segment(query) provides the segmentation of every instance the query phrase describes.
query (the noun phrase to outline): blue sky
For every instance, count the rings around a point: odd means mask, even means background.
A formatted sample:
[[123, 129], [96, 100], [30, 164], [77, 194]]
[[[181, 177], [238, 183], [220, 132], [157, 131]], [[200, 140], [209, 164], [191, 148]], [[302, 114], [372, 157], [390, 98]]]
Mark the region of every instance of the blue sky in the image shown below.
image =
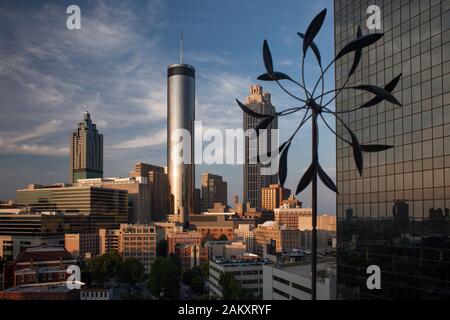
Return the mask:
[[[7, 1], [0, 2], [0, 122], [0, 199], [14, 198], [16, 189], [31, 183], [50, 183], [68, 181], [68, 141], [70, 133], [76, 126], [85, 110], [89, 110], [105, 140], [104, 176], [127, 176], [134, 163], [141, 161], [161, 165], [166, 164], [166, 69], [169, 64], [179, 62], [179, 32], [184, 32], [184, 61], [195, 66], [197, 70], [196, 115], [206, 128], [238, 128], [242, 126], [242, 113], [234, 102], [235, 97], [244, 100], [248, 93], [248, 87], [264, 69], [261, 53], [263, 39], [269, 40], [276, 68], [297, 78], [299, 73], [300, 43], [296, 33], [305, 31], [312, 18], [324, 8], [329, 8], [326, 23], [317, 39], [324, 61], [330, 61], [333, 54], [333, 24], [332, 1], [243, 1], [195, 0], [161, 1]], [[293, 190], [310, 160], [310, 127], [305, 127], [290, 150], [288, 187]], [[196, 167], [197, 185], [202, 172], [206, 171], [223, 175], [229, 185], [229, 200], [237, 193], [242, 198], [242, 167], [227, 165], [201, 166]], [[321, 135], [321, 162], [334, 179], [335, 173], [335, 139], [324, 129]], [[81, 7], [82, 30], [66, 30], [66, 7], [71, 4], [77, 4]], [[272, 101], [278, 110], [297, 105], [271, 83], [261, 83], [272, 95]], [[320, 213], [335, 213], [335, 202], [333, 194], [320, 186]], [[287, 137], [295, 128], [299, 120], [297, 115], [279, 120], [282, 137]], [[307, 82], [312, 83], [317, 75], [314, 60], [308, 59], [306, 67]], [[310, 203], [310, 194], [308, 190], [299, 197], [307, 207]], [[334, 85], [333, 72], [327, 76], [327, 85], [331, 90]]]

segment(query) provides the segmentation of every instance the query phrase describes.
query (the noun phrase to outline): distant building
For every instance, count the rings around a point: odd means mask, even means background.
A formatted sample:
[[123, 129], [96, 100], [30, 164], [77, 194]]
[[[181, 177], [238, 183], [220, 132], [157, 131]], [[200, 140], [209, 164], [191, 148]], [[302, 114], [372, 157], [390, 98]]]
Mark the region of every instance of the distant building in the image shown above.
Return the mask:
[[152, 221], [165, 221], [167, 216], [170, 212], [169, 189], [169, 182], [167, 173], [164, 167], [143, 163], [137, 163], [135, 166], [134, 171], [130, 172], [130, 177], [135, 178], [142, 183], [146, 183], [149, 187], [151, 204], [150, 208], [151, 214]]
[[286, 227], [285, 225], [281, 225], [277, 222], [272, 221], [268, 221], [263, 224], [258, 226], [254, 231], [255, 243], [255, 253], [263, 257], [265, 245], [269, 244], [274, 243], [276, 252], [290, 251], [293, 249], [298, 249], [301, 247], [300, 238], [300, 230], [291, 229]]
[[98, 133], [96, 126], [92, 121], [89, 112], [85, 111], [82, 122], [79, 123], [76, 131], [72, 133], [70, 143], [70, 173], [71, 181], [75, 183], [78, 179], [99, 178], [103, 177], [103, 135]]
[[157, 240], [158, 242], [162, 240], [167, 240], [168, 234], [173, 233], [177, 231], [182, 231], [181, 229], [181, 225], [177, 225], [176, 223], [168, 222], [154, 222], [153, 224], [155, 227], [156, 232], [157, 236]]
[[181, 245], [176, 248], [176, 254], [180, 259], [182, 272], [193, 269], [192, 268], [201, 266], [204, 263], [208, 262], [208, 249], [200, 245], [196, 244], [189, 244], [185, 245]]
[[80, 233], [78, 234], [64, 234], [64, 245], [66, 250], [71, 253], [74, 257], [89, 258], [98, 256], [100, 252], [99, 243], [99, 233]]
[[[303, 261], [283, 264], [267, 264], [263, 266], [263, 300], [311, 300], [311, 261], [308, 259]], [[318, 260], [317, 269], [317, 300], [336, 300], [336, 265], [335, 258], [323, 258]]]
[[312, 208], [302, 208], [298, 207], [294, 208], [286, 207], [283, 206], [274, 210], [274, 220], [279, 223], [285, 225], [287, 228], [300, 230], [300, 223], [303, 221], [307, 221], [311, 222], [312, 216]]
[[151, 225], [127, 225], [123, 224], [120, 226], [119, 253], [122, 255], [123, 259], [134, 258], [138, 260], [144, 267], [146, 273], [149, 273], [152, 265], [156, 257], [156, 233], [155, 226]]
[[234, 259], [238, 256], [242, 256], [245, 253], [247, 253], [246, 248], [246, 244], [241, 241], [207, 241], [204, 246], [208, 251], [208, 256], [210, 260], [223, 259]]
[[287, 200], [291, 193], [291, 190], [284, 188], [280, 185], [276, 184], [272, 184], [267, 187], [263, 187], [261, 191], [262, 197], [262, 209], [272, 211], [275, 209], [280, 207], [283, 201]]
[[251, 253], [255, 253], [255, 241], [254, 230], [254, 226], [250, 224], [239, 224], [237, 228], [233, 230], [234, 237], [232, 238], [235, 240], [244, 242], [246, 246], [246, 252]]
[[59, 185], [44, 186], [38, 185], [30, 185], [25, 189], [17, 190], [16, 194], [17, 200], [17, 205], [22, 208], [27, 208], [32, 211], [44, 212], [49, 211], [55, 211], [63, 213], [64, 221], [70, 223], [70, 229], [68, 224], [63, 226], [69, 233], [82, 232], [88, 233], [92, 232], [96, 232], [101, 228], [118, 228], [121, 223], [127, 223], [128, 219], [128, 208], [127, 191], [107, 188], [95, 187], [90, 186], [86, 187], [72, 187], [61, 184]]
[[141, 179], [132, 177], [134, 178], [109, 178], [87, 179], [79, 179], [77, 183], [74, 184], [75, 187], [87, 187], [91, 186], [100, 187], [118, 190], [123, 190], [127, 191], [128, 199], [128, 221], [131, 223], [150, 223], [152, 219], [151, 216], [152, 206], [151, 195], [151, 188], [146, 179]]
[[[255, 143], [251, 143], [250, 138], [245, 136], [245, 149], [243, 171], [243, 192], [244, 196], [243, 203], [249, 203], [253, 208], [261, 209], [262, 202], [261, 191], [263, 187], [267, 187], [271, 184], [277, 183], [278, 179], [278, 175], [265, 175], [261, 174], [261, 169], [263, 165], [255, 161], [259, 153], [260, 140], [264, 138], [262, 137], [255, 139]], [[261, 114], [272, 114], [277, 112], [271, 102], [271, 96], [268, 92], [264, 92], [260, 85], [250, 85], [250, 94], [246, 99], [245, 104], [252, 110]], [[262, 119], [254, 118], [243, 112], [243, 128], [244, 132], [250, 129], [255, 129]], [[276, 119], [268, 126], [268, 130], [265, 141], [266, 152], [272, 151], [272, 149], [278, 146], [272, 146], [272, 134], [271, 129], [278, 129], [278, 123]]]
[[176, 254], [176, 250], [178, 247], [182, 247], [186, 245], [196, 245], [201, 246], [203, 237], [201, 233], [199, 232], [176, 232], [174, 233], [169, 233], [167, 237], [168, 243], [168, 254]]
[[225, 204], [215, 202], [213, 205], [213, 207], [207, 210], [209, 211], [206, 212], [213, 213], [226, 213], [230, 212], [230, 208]]
[[121, 224], [119, 229], [103, 229], [99, 230], [100, 250], [100, 254], [110, 253], [115, 251], [123, 257], [123, 259], [132, 258], [136, 258], [144, 267], [146, 273], [149, 273], [151, 265], [156, 257], [156, 245], [157, 241], [156, 228], [154, 225], [136, 225]]
[[113, 300], [114, 297], [112, 288], [82, 288], [80, 291], [80, 300], [100, 301], [107, 300]]
[[267, 260], [263, 260], [256, 256], [241, 256], [236, 259], [228, 260], [227, 259], [210, 261], [209, 264], [209, 295], [220, 299], [223, 298], [222, 288], [220, 284], [220, 278], [223, 273], [232, 273], [235, 278], [243, 288], [247, 290], [256, 297], [262, 296], [263, 282], [263, 266], [269, 262]]
[[234, 216], [233, 214], [221, 213], [210, 213], [206, 214], [196, 215], [190, 217], [190, 224], [192, 228], [201, 233], [204, 239], [219, 239], [223, 236], [226, 236], [228, 240], [233, 239], [233, 231], [235, 223], [230, 217]]
[[197, 188], [195, 188], [194, 191], [194, 214], [200, 214], [202, 210], [201, 189]]
[[202, 211], [207, 213], [210, 209], [214, 208], [214, 204], [217, 203], [227, 206], [227, 182], [223, 180], [223, 177], [206, 172], [202, 174], [201, 180], [202, 202]]

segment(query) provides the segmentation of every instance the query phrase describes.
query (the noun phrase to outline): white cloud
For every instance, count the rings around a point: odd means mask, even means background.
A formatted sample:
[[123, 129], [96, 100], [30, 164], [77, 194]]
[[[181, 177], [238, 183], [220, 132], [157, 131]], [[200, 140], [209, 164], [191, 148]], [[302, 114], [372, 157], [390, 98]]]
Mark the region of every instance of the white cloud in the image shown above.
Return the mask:
[[119, 143], [112, 146], [112, 149], [133, 149], [145, 147], [156, 146], [161, 145], [166, 143], [167, 139], [167, 130], [161, 130], [151, 135], [143, 137], [138, 137], [128, 140]]

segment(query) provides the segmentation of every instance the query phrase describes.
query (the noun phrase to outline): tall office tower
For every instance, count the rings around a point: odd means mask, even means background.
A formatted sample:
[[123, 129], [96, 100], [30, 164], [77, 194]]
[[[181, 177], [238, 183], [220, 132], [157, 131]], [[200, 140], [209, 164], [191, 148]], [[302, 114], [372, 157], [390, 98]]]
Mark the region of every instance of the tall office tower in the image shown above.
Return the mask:
[[211, 174], [206, 172], [202, 174], [201, 182], [202, 200], [202, 212], [208, 212], [208, 209], [214, 208], [214, 203], [219, 203], [225, 205], [227, 204], [227, 182], [223, 180], [222, 176]]
[[70, 176], [72, 183], [77, 181], [78, 179], [99, 178], [103, 177], [103, 135], [98, 133], [96, 126], [92, 121], [89, 113], [87, 110], [84, 114], [83, 121], [78, 124], [77, 130], [72, 133], [70, 144]]
[[[262, 204], [261, 201], [261, 189], [270, 185], [278, 182], [278, 175], [265, 175], [261, 174], [262, 164], [258, 163], [254, 163], [257, 156], [260, 150], [259, 146], [260, 142], [259, 140], [264, 138], [263, 134], [258, 139], [258, 143], [251, 143], [250, 137], [245, 136], [245, 147], [243, 171], [243, 183], [244, 203], [249, 203], [252, 207], [260, 209]], [[275, 113], [275, 109], [271, 102], [271, 95], [267, 92], [263, 92], [263, 88], [259, 85], [250, 85], [250, 94], [246, 99], [246, 105], [254, 111], [263, 114], [270, 114]], [[254, 118], [244, 113], [243, 116], [243, 128], [245, 132], [250, 129], [255, 129], [261, 121], [261, 119]], [[266, 136], [266, 152], [270, 151], [278, 146], [272, 146], [271, 140], [272, 136], [270, 129], [278, 129], [278, 123], [276, 118], [268, 128], [268, 132]]]
[[167, 155], [168, 171], [170, 190], [171, 213], [176, 216], [183, 225], [188, 226], [189, 222], [189, 214], [194, 213], [195, 166], [194, 163], [194, 131], [195, 109], [195, 71], [194, 67], [184, 64], [173, 64], [168, 67], [168, 73], [167, 122], [167, 138], [168, 144]]
[[[373, 84], [382, 87], [402, 72], [402, 78], [394, 94], [402, 101], [403, 107], [396, 107], [389, 103], [383, 102], [374, 107], [357, 111], [343, 118], [364, 144], [386, 144], [396, 146], [386, 152], [364, 155], [364, 175], [360, 178], [353, 162], [351, 147], [337, 139], [337, 185], [340, 193], [337, 197], [337, 247], [338, 297], [342, 299], [448, 299], [450, 295], [450, 219], [449, 215], [450, 199], [450, 54], [450, 1], [411, 0], [407, 1], [387, 0], [376, 2], [381, 10], [382, 31], [384, 37], [364, 51], [359, 69], [351, 78], [348, 85]], [[361, 25], [365, 34], [369, 33], [366, 26], [368, 1], [355, 0], [335, 0], [335, 34], [336, 52], [356, 37], [357, 25]], [[336, 100], [337, 112], [354, 108], [369, 100], [371, 95], [350, 89]], [[354, 58], [351, 54], [337, 61], [336, 69], [336, 88], [341, 87], [344, 83]], [[373, 264], [381, 268], [381, 290], [369, 290], [366, 284], [367, 276], [366, 269]], [[337, 133], [347, 136], [344, 128], [338, 122]]]

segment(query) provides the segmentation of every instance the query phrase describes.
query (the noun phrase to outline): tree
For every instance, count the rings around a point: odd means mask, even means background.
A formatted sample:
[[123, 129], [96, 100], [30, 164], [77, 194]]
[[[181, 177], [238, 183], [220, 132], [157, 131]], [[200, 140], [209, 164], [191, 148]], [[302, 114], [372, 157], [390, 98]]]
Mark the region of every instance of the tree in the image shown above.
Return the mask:
[[158, 256], [167, 257], [168, 248], [168, 244], [167, 240], [163, 239], [158, 242], [156, 246], [156, 255]]
[[92, 281], [102, 284], [117, 274], [117, 270], [122, 262], [122, 258], [120, 256], [117, 252], [113, 251], [114, 252], [104, 254], [91, 260], [87, 266], [88, 271], [90, 272]]
[[220, 278], [219, 283], [222, 289], [222, 296], [223, 300], [245, 300], [254, 299], [253, 295], [249, 293], [246, 289], [242, 288], [238, 281], [234, 277], [232, 273], [226, 272], [221, 274]]
[[175, 258], [169, 257], [157, 257], [152, 266], [147, 285], [151, 293], [157, 298], [164, 300], [179, 299], [180, 279], [180, 269], [176, 262]]
[[195, 293], [199, 295], [203, 294], [204, 290], [205, 283], [202, 277], [198, 277], [198, 276], [192, 279], [190, 286], [191, 290], [195, 292]]
[[117, 272], [117, 276], [121, 283], [126, 283], [133, 286], [142, 279], [143, 274], [144, 275], [145, 271], [144, 267], [141, 262], [140, 262], [135, 258], [126, 258], [118, 267]]
[[220, 241], [228, 241], [228, 239], [226, 235], [224, 234], [222, 234], [219, 238]]

